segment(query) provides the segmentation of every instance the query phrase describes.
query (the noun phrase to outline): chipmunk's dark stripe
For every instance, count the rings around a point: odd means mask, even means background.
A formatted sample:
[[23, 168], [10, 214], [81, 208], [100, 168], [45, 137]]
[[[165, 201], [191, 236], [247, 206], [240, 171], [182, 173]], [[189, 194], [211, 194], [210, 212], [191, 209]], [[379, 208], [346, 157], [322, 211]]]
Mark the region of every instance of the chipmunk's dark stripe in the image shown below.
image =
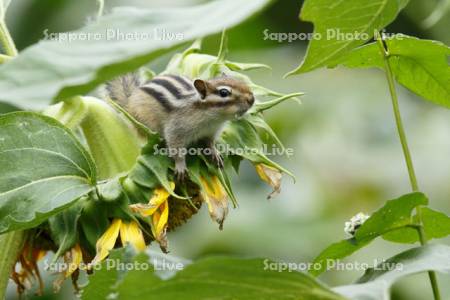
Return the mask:
[[167, 90], [177, 99], [181, 99], [183, 98], [183, 94], [169, 79], [161, 78], [156, 78], [151, 81], [151, 83], [153, 83], [159, 85], [163, 87]]
[[153, 97], [162, 105], [165, 110], [169, 112], [173, 110], [173, 108], [169, 101], [164, 94], [158, 91], [157, 91], [151, 87], [147, 86], [142, 86], [141, 89]]
[[174, 75], [167, 75], [168, 77], [172, 78], [182, 85], [183, 85], [184, 88], [189, 91], [193, 91], [194, 89], [192, 83], [190, 82], [186, 79], [180, 76]]
[[206, 109], [212, 107], [223, 107], [230, 106], [236, 104], [237, 101], [217, 101], [209, 102], [197, 101], [199, 102], [195, 102], [194, 105], [199, 108]]

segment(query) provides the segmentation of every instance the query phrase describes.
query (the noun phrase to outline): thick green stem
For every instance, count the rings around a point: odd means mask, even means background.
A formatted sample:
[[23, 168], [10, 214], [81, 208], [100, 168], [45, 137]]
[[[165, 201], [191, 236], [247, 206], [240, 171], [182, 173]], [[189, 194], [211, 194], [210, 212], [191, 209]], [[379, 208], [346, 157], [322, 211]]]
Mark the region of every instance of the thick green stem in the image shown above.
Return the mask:
[[[419, 191], [418, 184], [406, 136], [404, 129], [400, 111], [398, 99], [396, 91], [393, 73], [389, 61], [389, 52], [380, 34], [376, 33], [376, 39], [378, 44], [384, 61], [384, 67], [389, 87], [395, 119], [398, 133], [402, 147], [405, 160], [409, 176], [411, 187], [414, 192]], [[422, 213], [421, 206], [417, 206], [416, 211], [419, 225], [417, 229], [421, 245], [425, 245], [427, 242], [423, 227]], [[439, 300], [441, 299], [437, 281], [436, 273], [433, 271], [429, 271], [428, 273], [435, 300]]]
[[127, 123], [122, 120], [112, 108], [107, 105], [104, 101], [91, 97], [81, 97], [84, 105], [87, 107], [87, 113], [80, 124], [83, 133], [97, 167], [99, 180], [112, 178], [121, 173], [129, 171], [134, 165], [140, 152], [139, 140], [137, 134], [133, 129], [129, 128]]
[[0, 235], [0, 299], [5, 299], [7, 285], [14, 265], [23, 246], [25, 235], [23, 231], [14, 231], [4, 234]]
[[83, 97], [79, 96], [54, 105], [50, 107], [43, 113], [58, 120], [70, 129], [74, 130], [79, 127], [82, 130], [85, 140], [88, 145], [97, 167], [98, 175], [99, 180], [109, 179], [114, 177], [121, 173], [129, 171], [133, 167], [140, 152], [140, 141], [137, 132], [131, 128], [129, 123], [121, 117], [109, 106], [102, 100], [92, 97]]

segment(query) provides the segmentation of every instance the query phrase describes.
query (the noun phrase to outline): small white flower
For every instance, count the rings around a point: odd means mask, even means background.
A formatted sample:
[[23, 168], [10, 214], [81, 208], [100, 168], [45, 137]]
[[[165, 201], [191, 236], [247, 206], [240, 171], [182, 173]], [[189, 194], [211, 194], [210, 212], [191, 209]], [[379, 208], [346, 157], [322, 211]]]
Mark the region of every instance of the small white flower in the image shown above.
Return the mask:
[[354, 236], [356, 231], [370, 216], [360, 212], [351, 218], [350, 221], [346, 222], [345, 221], [344, 231], [348, 234], [352, 236]]

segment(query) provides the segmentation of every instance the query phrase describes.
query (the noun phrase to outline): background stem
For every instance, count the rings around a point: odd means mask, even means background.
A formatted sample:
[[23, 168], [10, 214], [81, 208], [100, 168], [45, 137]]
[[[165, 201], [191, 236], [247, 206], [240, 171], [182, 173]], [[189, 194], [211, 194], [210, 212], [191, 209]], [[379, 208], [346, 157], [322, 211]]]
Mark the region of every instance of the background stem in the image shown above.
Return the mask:
[[13, 268], [19, 254], [22, 248], [25, 237], [24, 231], [15, 231], [0, 235], [0, 299], [5, 299], [6, 294], [6, 290], [11, 272]]
[[[376, 33], [376, 39], [383, 57], [385, 73], [387, 78], [391, 97], [394, 115], [398, 133], [402, 147], [405, 160], [409, 176], [411, 187], [414, 192], [419, 191], [418, 184], [406, 136], [404, 129], [399, 106], [398, 99], [395, 87], [394, 77], [392, 71], [389, 61], [389, 53], [387, 47], [384, 43], [380, 34]], [[422, 213], [421, 206], [416, 206], [416, 213], [419, 224], [417, 228], [418, 233], [421, 245], [425, 245], [427, 242], [423, 227]], [[439, 300], [441, 299], [437, 281], [436, 273], [433, 271], [428, 271], [428, 273], [435, 300]]]
[[104, 0], [97, 0], [98, 5], [97, 18], [97, 22], [99, 18], [103, 15], [104, 9]]
[[18, 52], [9, 32], [6, 25], [4, 20], [0, 20], [0, 42], [2, 46], [3, 49], [8, 56], [17, 56]]

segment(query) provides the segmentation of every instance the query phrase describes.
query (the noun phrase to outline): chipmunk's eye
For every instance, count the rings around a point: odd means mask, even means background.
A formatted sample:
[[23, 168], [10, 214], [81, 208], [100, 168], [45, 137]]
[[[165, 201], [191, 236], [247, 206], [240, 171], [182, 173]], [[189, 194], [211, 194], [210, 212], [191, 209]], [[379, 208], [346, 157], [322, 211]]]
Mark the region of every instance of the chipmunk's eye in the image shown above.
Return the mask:
[[222, 98], [229, 97], [227, 96], [231, 95], [231, 91], [225, 88], [221, 88], [220, 90], [219, 88], [219, 94]]

